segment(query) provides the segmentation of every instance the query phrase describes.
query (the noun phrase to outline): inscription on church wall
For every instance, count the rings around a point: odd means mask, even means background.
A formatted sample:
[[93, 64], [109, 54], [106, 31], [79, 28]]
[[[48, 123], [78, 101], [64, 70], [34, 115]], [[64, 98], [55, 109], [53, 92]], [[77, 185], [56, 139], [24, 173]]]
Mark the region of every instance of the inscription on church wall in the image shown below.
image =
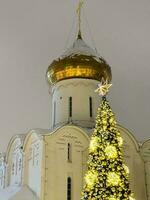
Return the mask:
[[82, 145], [81, 141], [77, 140], [75, 142], [76, 145]]
[[62, 137], [66, 138], [75, 139], [77, 139], [77, 137], [70, 135], [65, 135]]
[[66, 143], [65, 139], [61, 137], [62, 138], [57, 139], [59, 140], [55, 142], [57, 143], [55, 144], [59, 145], [58, 150], [64, 150], [66, 145]]

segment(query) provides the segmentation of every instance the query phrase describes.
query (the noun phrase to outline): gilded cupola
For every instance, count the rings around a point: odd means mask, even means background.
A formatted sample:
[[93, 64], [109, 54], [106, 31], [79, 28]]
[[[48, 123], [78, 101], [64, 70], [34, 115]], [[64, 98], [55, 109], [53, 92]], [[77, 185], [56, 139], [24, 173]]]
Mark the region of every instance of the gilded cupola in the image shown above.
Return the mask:
[[111, 70], [110, 66], [107, 63], [97, 52], [97, 51], [93, 49], [85, 43], [86, 42], [82, 39], [80, 26], [81, 24], [80, 14], [82, 5], [79, 5], [78, 11], [79, 15], [78, 14], [79, 24], [79, 29], [77, 38], [74, 42], [71, 47], [66, 50], [62, 56], [52, 62], [48, 68], [47, 73], [46, 72], [47, 79], [50, 84], [55, 84], [60, 81], [68, 79], [76, 78], [89, 79], [97, 80], [101, 82], [102, 80], [106, 81], [111, 82], [112, 77]]

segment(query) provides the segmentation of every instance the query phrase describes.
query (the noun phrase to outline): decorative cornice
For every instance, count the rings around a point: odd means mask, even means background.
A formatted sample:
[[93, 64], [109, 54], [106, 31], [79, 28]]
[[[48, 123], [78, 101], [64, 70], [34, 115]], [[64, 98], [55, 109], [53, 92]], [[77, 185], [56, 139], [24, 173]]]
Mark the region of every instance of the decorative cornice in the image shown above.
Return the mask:
[[94, 90], [96, 87], [96, 86], [99, 82], [95, 80], [85, 79], [73, 79], [71, 80], [67, 80], [61, 81], [61, 85], [59, 81], [57, 84], [50, 88], [50, 92], [52, 96], [57, 89], [57, 91], [61, 89], [59, 88], [66, 88], [70, 86], [76, 87], [79, 86], [84, 85], [85, 87], [89, 87], [89, 83], [92, 87], [93, 84], [93, 89], [94, 87], [93, 92]]

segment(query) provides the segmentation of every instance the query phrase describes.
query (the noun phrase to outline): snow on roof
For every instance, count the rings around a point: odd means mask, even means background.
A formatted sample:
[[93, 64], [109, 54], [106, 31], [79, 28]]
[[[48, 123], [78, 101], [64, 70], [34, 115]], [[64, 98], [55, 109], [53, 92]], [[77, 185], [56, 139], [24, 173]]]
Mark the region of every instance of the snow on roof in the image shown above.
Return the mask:
[[77, 39], [70, 48], [67, 49], [61, 57], [61, 58], [68, 57], [73, 57], [75, 55], [81, 55], [92, 56], [96, 61], [101, 62], [103, 61], [100, 59], [101, 57], [95, 49], [93, 49], [87, 45], [84, 41], [85, 40], [79, 39]]
[[30, 129], [28, 133], [26, 135], [31, 132], [35, 132], [37, 134], [42, 135], [50, 132], [50, 130], [49, 129], [35, 128], [34, 129]]
[[63, 56], [68, 56], [72, 54], [77, 54], [81, 53], [79, 54], [89, 55], [96, 56], [97, 54], [96, 50], [93, 49], [87, 45], [84, 41], [85, 40], [79, 39], [77, 39], [70, 48], [69, 48], [64, 52]]

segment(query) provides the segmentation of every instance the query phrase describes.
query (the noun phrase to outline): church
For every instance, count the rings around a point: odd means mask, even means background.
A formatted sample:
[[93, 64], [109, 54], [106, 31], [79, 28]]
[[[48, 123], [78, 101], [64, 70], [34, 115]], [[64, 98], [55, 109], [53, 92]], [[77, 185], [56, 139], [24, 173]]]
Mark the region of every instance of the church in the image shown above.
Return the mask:
[[[81, 33], [81, 9], [79, 6], [79, 27], [77, 37], [71, 46], [58, 58], [53, 61], [49, 66], [46, 73], [46, 77], [49, 85], [49, 89], [52, 100], [51, 107], [51, 125], [50, 129], [35, 129], [31, 130], [27, 133], [13, 136], [9, 143], [5, 154], [0, 154], [0, 200], [80, 200], [82, 188], [84, 183], [84, 176], [87, 168], [88, 150], [91, 135], [94, 129], [96, 115], [100, 102], [100, 97], [95, 91], [98, 85], [103, 79], [111, 83], [112, 77], [111, 68], [107, 62], [100, 56], [96, 50], [87, 45]], [[124, 143], [124, 158], [130, 170], [130, 186], [135, 195], [135, 200], [150, 200], [150, 139], [143, 143], [139, 143], [131, 132], [127, 129], [118, 124], [117, 126], [121, 133]]]

